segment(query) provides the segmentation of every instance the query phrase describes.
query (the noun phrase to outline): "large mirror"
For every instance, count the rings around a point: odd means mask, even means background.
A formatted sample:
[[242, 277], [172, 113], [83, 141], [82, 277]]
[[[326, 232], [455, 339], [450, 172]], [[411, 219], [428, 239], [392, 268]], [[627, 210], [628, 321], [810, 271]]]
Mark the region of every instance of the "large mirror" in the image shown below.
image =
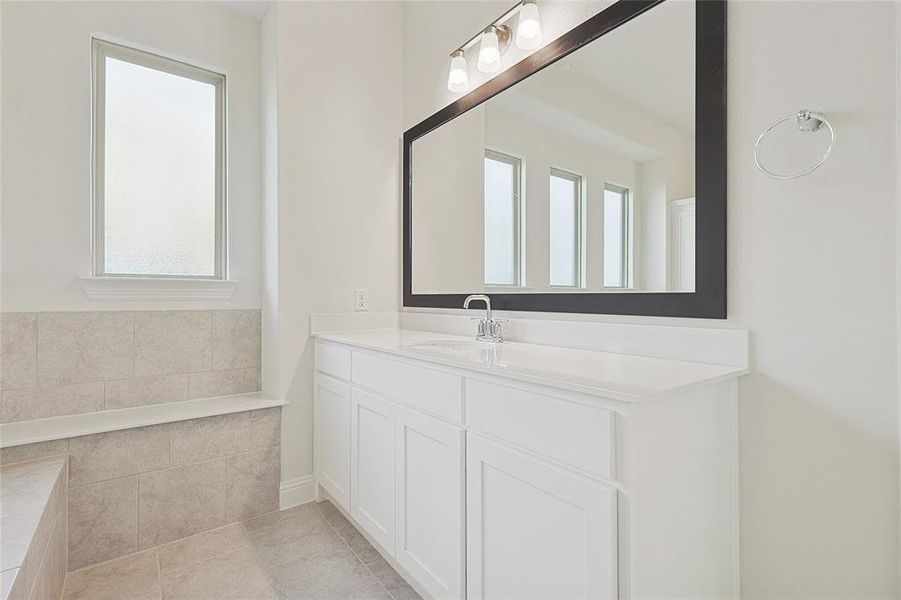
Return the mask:
[[488, 293], [499, 307], [506, 309], [712, 317], [725, 317], [725, 160], [723, 31], [724, 3], [671, 0], [654, 2], [620, 2], [414, 128], [405, 135], [405, 306], [457, 306], [468, 293]]

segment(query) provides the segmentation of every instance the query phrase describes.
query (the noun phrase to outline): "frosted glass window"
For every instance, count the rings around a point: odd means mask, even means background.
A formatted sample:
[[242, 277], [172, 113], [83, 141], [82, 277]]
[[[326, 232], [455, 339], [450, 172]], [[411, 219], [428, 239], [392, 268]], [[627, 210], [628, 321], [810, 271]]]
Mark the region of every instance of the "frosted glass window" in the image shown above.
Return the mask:
[[484, 162], [484, 217], [485, 253], [484, 260], [485, 272], [484, 281], [486, 285], [519, 285], [520, 261], [520, 159], [487, 150]]
[[101, 263], [97, 269], [101, 275], [164, 276], [212, 278], [224, 278], [222, 228], [222, 129], [221, 98], [224, 76], [121, 46], [95, 41], [96, 94], [103, 100], [94, 106], [98, 114], [97, 151], [98, 214], [98, 230], [103, 238], [97, 241]]
[[629, 246], [628, 231], [628, 190], [613, 185], [607, 184], [604, 191], [604, 270], [603, 279], [605, 287], [628, 287]]
[[581, 192], [581, 178], [576, 175], [552, 168], [550, 176], [549, 211], [549, 232], [550, 262], [549, 283], [553, 286], [580, 286]]

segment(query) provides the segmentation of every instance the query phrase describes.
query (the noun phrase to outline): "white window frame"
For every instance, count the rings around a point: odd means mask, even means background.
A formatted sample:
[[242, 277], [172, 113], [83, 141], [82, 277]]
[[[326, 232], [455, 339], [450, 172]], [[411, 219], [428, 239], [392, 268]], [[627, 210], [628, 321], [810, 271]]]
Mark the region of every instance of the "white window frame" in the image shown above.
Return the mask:
[[[583, 220], [583, 177], [575, 173], [551, 166], [548, 177], [548, 189], [550, 189], [550, 178], [555, 177], [573, 182], [575, 186], [575, 219], [573, 237], [574, 244], [573, 251], [573, 285], [549, 284], [550, 288], [580, 288], [584, 286], [583, 251], [584, 243]], [[548, 274], [548, 282], [550, 279], [550, 274]], [[550, 201], [548, 209], [550, 212]]]
[[514, 238], [513, 242], [514, 246], [513, 266], [514, 282], [509, 284], [482, 282], [488, 288], [505, 288], [522, 287], [523, 275], [523, 244], [522, 225], [523, 221], [522, 198], [522, 182], [523, 162], [521, 158], [486, 148], [483, 158], [505, 163], [511, 165], [513, 170]]
[[610, 183], [604, 183], [604, 191], [610, 191], [620, 194], [622, 198], [622, 232], [621, 236], [622, 242], [621, 254], [622, 260], [622, 285], [616, 286], [610, 286], [604, 285], [605, 275], [603, 272], [601, 282], [603, 287], [609, 289], [630, 289], [633, 287], [632, 280], [632, 218], [631, 191], [626, 187]]
[[[93, 102], [92, 168], [93, 174], [92, 203], [93, 278], [208, 280], [226, 281], [228, 277], [227, 256], [226, 159], [226, 75], [157, 54], [94, 37], [92, 43]], [[107, 272], [105, 268], [104, 184], [105, 180], [105, 61], [107, 57], [213, 85], [215, 89], [216, 114], [215, 125], [215, 269], [214, 275], [182, 275], [143, 273], [119, 273]]]

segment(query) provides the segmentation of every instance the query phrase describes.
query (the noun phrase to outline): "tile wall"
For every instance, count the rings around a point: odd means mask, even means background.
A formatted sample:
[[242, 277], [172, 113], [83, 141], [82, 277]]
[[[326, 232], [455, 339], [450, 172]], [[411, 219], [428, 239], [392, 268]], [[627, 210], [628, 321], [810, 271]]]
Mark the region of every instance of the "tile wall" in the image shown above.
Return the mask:
[[279, 501], [280, 463], [280, 407], [152, 426], [128, 429], [2, 449], [0, 460], [5, 464], [63, 454], [69, 455], [68, 520], [69, 569], [74, 570], [277, 510]]
[[0, 422], [10, 422], [257, 391], [261, 389], [260, 365], [261, 347], [261, 314], [259, 310], [203, 310], [190, 311], [1, 313], [0, 321]]
[[[0, 460], [4, 464], [63, 454], [69, 456], [68, 507], [68, 568], [74, 570], [277, 510], [280, 478], [280, 407], [50, 441], [2, 449]], [[256, 391], [260, 390], [260, 310], [192, 311], [12, 313], [0, 313], [0, 422], [10, 422]]]

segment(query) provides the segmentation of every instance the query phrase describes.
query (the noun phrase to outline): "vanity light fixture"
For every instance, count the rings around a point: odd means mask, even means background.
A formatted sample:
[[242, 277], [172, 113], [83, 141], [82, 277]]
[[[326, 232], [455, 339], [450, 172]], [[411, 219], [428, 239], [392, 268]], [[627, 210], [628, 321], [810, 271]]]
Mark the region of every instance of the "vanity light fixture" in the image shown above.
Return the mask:
[[[480, 72], [491, 74], [499, 72], [502, 68], [502, 56], [509, 46], [514, 36], [518, 48], [529, 51], [537, 49], [542, 44], [541, 28], [537, 0], [523, 0], [451, 53], [447, 85], [449, 92], [461, 93], [469, 90], [469, 78], [465, 52], [479, 43], [476, 67]], [[510, 24], [514, 16], [518, 16], [515, 33]]]
[[540, 47], [542, 39], [538, 7], [535, 0], [524, 0], [520, 8], [516, 37], [516, 44], [520, 49], [527, 50], [534, 50]]
[[458, 49], [451, 54], [451, 60], [447, 86], [450, 91], [459, 93], [467, 91], [469, 87], [469, 80], [465, 54], [462, 49]]
[[501, 70], [501, 59], [500, 38], [509, 39], [509, 28], [505, 26], [498, 27], [493, 25], [487, 28], [482, 34], [478, 58], [477, 67], [483, 73], [495, 73]]

